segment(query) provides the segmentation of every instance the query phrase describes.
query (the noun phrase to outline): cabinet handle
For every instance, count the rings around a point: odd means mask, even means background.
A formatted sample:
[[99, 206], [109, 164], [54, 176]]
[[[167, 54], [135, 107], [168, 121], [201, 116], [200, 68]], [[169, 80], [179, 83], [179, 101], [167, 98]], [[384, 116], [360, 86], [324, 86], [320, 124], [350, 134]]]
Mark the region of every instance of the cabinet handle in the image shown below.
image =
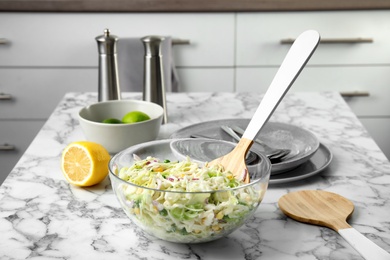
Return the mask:
[[0, 146], [0, 151], [12, 151], [16, 149], [14, 145], [10, 145], [10, 144], [5, 143], [1, 145]]
[[[359, 37], [357, 38], [324, 38], [320, 40], [320, 43], [323, 44], [348, 44], [367, 43], [373, 43], [373, 39], [371, 38], [363, 38]], [[292, 44], [295, 40], [296, 39], [288, 38], [287, 39], [283, 39], [279, 42], [282, 44]]]
[[343, 97], [365, 97], [370, 95], [369, 92], [365, 91], [353, 91], [349, 92], [340, 92], [340, 95]]
[[0, 100], [11, 100], [12, 98], [12, 96], [10, 94], [0, 93]]
[[188, 45], [190, 44], [190, 40], [186, 39], [182, 39], [174, 38], [172, 40], [172, 45]]
[[0, 38], [0, 45], [4, 45], [9, 43], [9, 41], [5, 38]]

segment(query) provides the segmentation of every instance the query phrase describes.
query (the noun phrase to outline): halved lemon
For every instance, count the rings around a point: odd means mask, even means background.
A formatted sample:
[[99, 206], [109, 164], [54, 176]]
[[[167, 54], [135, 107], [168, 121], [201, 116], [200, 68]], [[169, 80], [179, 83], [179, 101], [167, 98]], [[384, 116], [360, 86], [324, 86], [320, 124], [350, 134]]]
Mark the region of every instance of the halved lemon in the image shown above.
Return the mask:
[[71, 184], [79, 186], [92, 186], [102, 181], [108, 174], [108, 165], [110, 158], [108, 151], [101, 145], [90, 141], [77, 141], [69, 144], [64, 150], [62, 154], [61, 168], [65, 177]]

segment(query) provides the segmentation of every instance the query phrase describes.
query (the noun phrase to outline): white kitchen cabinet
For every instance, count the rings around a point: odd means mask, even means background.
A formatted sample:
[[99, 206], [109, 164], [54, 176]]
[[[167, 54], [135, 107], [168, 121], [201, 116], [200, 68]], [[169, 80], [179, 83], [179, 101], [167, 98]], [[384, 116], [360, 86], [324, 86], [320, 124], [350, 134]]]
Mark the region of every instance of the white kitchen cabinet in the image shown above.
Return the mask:
[[[0, 100], [0, 147], [6, 144], [14, 146], [16, 149], [8, 150], [0, 150], [0, 183], [4, 179], [20, 157], [50, 114], [66, 92], [90, 92], [97, 91], [97, 68], [36, 68], [0, 68], [0, 93], [7, 95], [10, 99]], [[184, 68], [178, 70], [179, 76], [185, 92], [186, 91], [225, 91], [232, 92], [234, 83], [233, 78], [234, 73], [233, 69], [221, 69], [217, 68], [207, 69], [188, 69]]]
[[[66, 92], [90, 92], [97, 91], [98, 77], [98, 72], [97, 68], [57, 68], [10, 68], [0, 69], [0, 92], [10, 96], [11, 100], [0, 100], [0, 119], [44, 119], [49, 117], [55, 107]], [[209, 69], [201, 68], [183, 68], [178, 70], [179, 77], [181, 80], [183, 91], [225, 91], [232, 92], [234, 87], [234, 73], [233, 69], [229, 69], [213, 68]]]
[[[390, 66], [382, 66], [378, 67], [374, 66], [344, 67], [327, 67], [307, 66], [301, 73], [292, 87], [289, 92], [312, 91], [337, 91], [343, 93], [353, 93], [357, 91], [361, 93], [369, 93], [369, 96], [353, 96], [344, 98], [347, 103], [358, 117], [371, 135], [385, 154], [390, 160], [390, 141], [388, 137], [390, 130]], [[237, 86], [237, 91], [254, 91], [264, 93], [272, 80], [277, 70], [277, 67], [267, 68], [237, 68], [236, 75]]]
[[[302, 32], [309, 29], [316, 29], [321, 35], [322, 41], [305, 68], [294, 84], [290, 91], [335, 91], [352, 94], [352, 96], [344, 98], [389, 158], [390, 140], [383, 134], [390, 131], [390, 12], [386, 10], [376, 10], [374, 11], [292, 12], [242, 13], [237, 15], [236, 80], [235, 91], [253, 91], [264, 92], [268, 87], [291, 45], [287, 44], [281, 44], [281, 40], [294, 39]], [[354, 93], [367, 93], [368, 96], [354, 96]], [[363, 39], [370, 42], [358, 42]]]
[[[121, 38], [151, 35], [168, 35], [174, 38], [189, 40], [191, 44], [174, 46], [173, 54], [181, 85], [181, 91], [195, 92], [214, 91], [232, 92], [236, 91], [265, 92], [290, 46], [279, 42], [284, 39], [295, 38], [305, 29], [315, 29], [319, 31], [323, 39], [372, 39], [372, 43], [357, 43], [321, 44], [290, 91], [312, 91], [367, 92], [370, 96], [345, 98], [347, 102], [365, 125], [384, 152], [390, 157], [390, 141], [386, 135], [390, 130], [390, 11], [386, 10], [367, 11], [280, 12], [206, 13], [21, 13], [0, 13], [0, 95], [6, 95], [10, 100], [0, 100], [0, 145], [9, 141], [8, 132], [25, 136], [19, 139], [25, 148], [31, 140], [33, 131], [29, 131], [30, 135], [11, 130], [15, 127], [32, 124], [34, 129], [43, 123], [66, 92], [97, 91], [98, 55], [95, 37], [102, 34], [105, 28], [109, 28], [111, 32]], [[7, 157], [0, 153], [1, 163], [15, 163], [20, 153], [8, 153]], [[128, 91], [123, 85], [121, 91]], [[4, 159], [11, 156], [13, 160]]]
[[[182, 91], [234, 91], [234, 57], [235, 13], [214, 14], [210, 13], [148, 13], [118, 13], [114, 14], [104, 13], [1, 13], [0, 18], [0, 91], [0, 96], [11, 98], [6, 100], [0, 98], [0, 145], [6, 143], [14, 143], [15, 136], [24, 135], [18, 141], [15, 151], [0, 154], [2, 166], [7, 161], [6, 171], [11, 169], [10, 165], [15, 163], [37, 131], [30, 131], [26, 134], [12, 129], [23, 124], [41, 125], [48, 117], [65, 93], [71, 91], [79, 92], [90, 91], [97, 91], [98, 77], [98, 52], [95, 37], [102, 34], [105, 28], [109, 28], [111, 32], [120, 38], [135, 37], [139, 38], [148, 35], [165, 35], [190, 41], [190, 45], [175, 45], [173, 49], [173, 57], [178, 70]], [[122, 85], [122, 91], [129, 91], [126, 87]], [[25, 126], [26, 131], [30, 128]]]
[[[304, 91], [337, 91], [343, 93], [348, 93], [357, 91], [362, 93], [367, 92], [370, 96], [359, 96], [344, 98], [353, 110], [359, 116], [368, 116], [385, 117], [390, 115], [390, 65], [386, 66], [341, 66], [331, 67], [327, 66], [321, 67], [308, 65], [303, 70], [291, 88], [289, 92]], [[257, 67], [245, 68], [237, 68], [236, 75], [236, 87], [237, 91], [250, 91], [265, 92], [271, 82], [277, 71], [277, 67], [262, 68]]]
[[104, 28], [109, 28], [112, 33], [120, 38], [133, 37], [142, 37], [148, 35], [166, 35], [175, 38], [190, 40], [191, 45], [174, 46], [175, 65], [180, 66], [232, 66], [234, 61], [234, 13], [213, 14], [169, 13], [155, 13], [151, 14], [143, 13], [119, 13], [113, 14], [99, 13], [3, 13], [0, 16], [0, 38], [5, 38], [11, 43], [7, 46], [0, 48], [0, 66], [81, 66], [85, 67], [96, 66], [98, 61], [96, 36], [103, 34]]
[[389, 118], [377, 118], [361, 117], [360, 120], [364, 125], [370, 134], [370, 135], [374, 137], [376, 142], [386, 156], [389, 161], [390, 159], [390, 146], [388, 145], [383, 145], [389, 143], [389, 136], [390, 122]]
[[[19, 159], [23, 154], [35, 136], [39, 131], [42, 127], [45, 121], [43, 120], [26, 120], [22, 121], [16, 120], [0, 120], [0, 184], [2, 183]], [[12, 149], [5, 149], [5, 147], [12, 147]]]
[[294, 39], [301, 33], [306, 30], [311, 29], [317, 30], [321, 35], [322, 40], [330, 40], [330, 39], [341, 40], [372, 39], [372, 43], [321, 43], [308, 64], [315, 65], [327, 65], [331, 66], [340, 65], [362, 65], [373, 64], [378, 65], [389, 64], [390, 50], [389, 46], [390, 42], [390, 16], [388, 10], [380, 11], [376, 10], [374, 11], [345, 11], [323, 12], [293, 12], [241, 13], [237, 15], [237, 66], [264, 66], [279, 65], [287, 52], [290, 46], [289, 44], [281, 44], [281, 40], [290, 39]]
[[43, 120], [49, 117], [55, 107], [67, 91], [85, 92], [86, 91], [97, 91], [97, 69], [87, 68], [34, 68], [8, 68], [0, 69], [0, 92], [6, 93], [11, 96], [12, 100], [0, 100], [0, 119], [38, 119]]
[[234, 84], [235, 70], [232, 68], [185, 68], [181, 69], [181, 68], [177, 70], [178, 72], [179, 78], [181, 81], [181, 91], [188, 92], [208, 92], [212, 91], [221, 92], [234, 92]]

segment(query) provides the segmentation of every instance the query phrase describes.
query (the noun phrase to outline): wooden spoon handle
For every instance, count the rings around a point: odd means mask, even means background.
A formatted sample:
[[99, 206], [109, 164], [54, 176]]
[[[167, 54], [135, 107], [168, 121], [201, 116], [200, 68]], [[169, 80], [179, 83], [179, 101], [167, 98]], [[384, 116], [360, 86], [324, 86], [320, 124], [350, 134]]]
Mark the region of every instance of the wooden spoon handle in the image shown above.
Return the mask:
[[236, 179], [243, 180], [247, 183], [249, 183], [249, 176], [245, 161], [245, 157], [250, 148], [254, 141], [245, 138], [241, 138], [239, 142], [235, 147], [232, 152], [226, 155], [216, 159], [207, 164], [210, 166], [217, 164], [221, 164], [227, 169], [236, 174]]
[[319, 33], [313, 30], [309, 30], [302, 33], [294, 42], [281, 65], [266, 93], [245, 131], [242, 137], [243, 137], [254, 141], [260, 131], [274, 111], [305, 65], [318, 45], [320, 38]]
[[367, 238], [359, 232], [353, 228], [342, 229], [338, 230], [338, 233], [353, 247], [367, 260], [390, 260], [390, 254], [380, 247]]

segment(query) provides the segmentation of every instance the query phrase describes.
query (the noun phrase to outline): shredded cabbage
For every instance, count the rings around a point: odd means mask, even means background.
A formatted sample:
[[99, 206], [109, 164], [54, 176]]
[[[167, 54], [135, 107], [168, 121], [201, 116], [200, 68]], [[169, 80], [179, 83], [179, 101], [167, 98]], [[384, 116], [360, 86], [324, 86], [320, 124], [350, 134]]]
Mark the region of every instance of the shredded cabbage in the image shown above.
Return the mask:
[[115, 191], [121, 196], [120, 200], [130, 218], [148, 232], [162, 239], [175, 242], [192, 243], [210, 241], [230, 233], [243, 223], [248, 216], [258, 207], [266, 189], [259, 189], [252, 186], [236, 188], [246, 183], [236, 180], [232, 173], [224, 170], [222, 166], [208, 167], [200, 166], [189, 159], [179, 162], [161, 161], [153, 156], [142, 160], [135, 155], [136, 162], [131, 166], [120, 169], [117, 177], [138, 186], [123, 184], [119, 187], [123, 191]]

